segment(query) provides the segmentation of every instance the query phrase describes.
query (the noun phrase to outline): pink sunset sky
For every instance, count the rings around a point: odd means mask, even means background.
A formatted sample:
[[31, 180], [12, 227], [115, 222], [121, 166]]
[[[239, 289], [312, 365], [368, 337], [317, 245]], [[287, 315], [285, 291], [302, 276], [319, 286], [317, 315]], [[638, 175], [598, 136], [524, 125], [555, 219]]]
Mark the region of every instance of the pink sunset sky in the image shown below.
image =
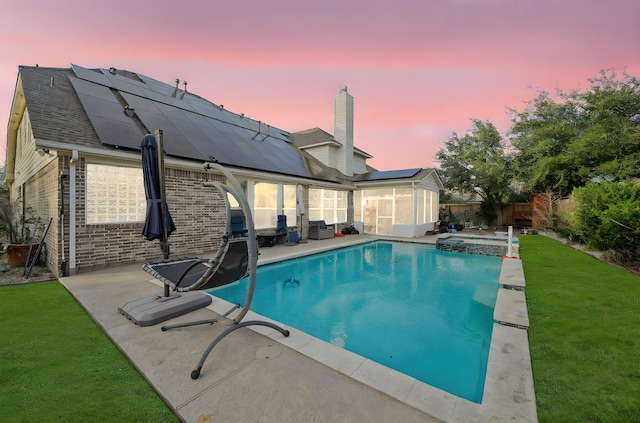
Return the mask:
[[[535, 97], [539, 88], [550, 92], [589, 88], [588, 78], [599, 76], [600, 70], [613, 68], [640, 77], [640, 0], [324, 0], [144, 1], [31, 0], [15, 1], [3, 0], [0, 15], [0, 120], [7, 124], [19, 66], [69, 67], [72, 63], [88, 68], [116, 68], [130, 70], [173, 85], [176, 78], [188, 82], [188, 90], [236, 112], [292, 132], [317, 127], [333, 133], [333, 100], [342, 85], [347, 85], [355, 104], [355, 145], [375, 157], [368, 162], [380, 170], [435, 166], [434, 156], [453, 132], [462, 134], [471, 128], [470, 119], [491, 120], [503, 133], [511, 126], [507, 108], [524, 109], [526, 101]], [[0, 146], [6, 144], [6, 131], [0, 135]]]

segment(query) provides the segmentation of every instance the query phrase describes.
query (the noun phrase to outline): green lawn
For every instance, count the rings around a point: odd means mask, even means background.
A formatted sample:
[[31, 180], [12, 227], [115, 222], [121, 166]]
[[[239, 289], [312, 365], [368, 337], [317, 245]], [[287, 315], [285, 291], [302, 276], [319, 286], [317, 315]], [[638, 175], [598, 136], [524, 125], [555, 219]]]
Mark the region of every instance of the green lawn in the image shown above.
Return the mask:
[[58, 281], [0, 287], [0, 421], [5, 422], [163, 422], [179, 422], [177, 418], [64, 288]]
[[525, 289], [530, 322], [529, 335], [539, 422], [640, 422], [640, 277], [603, 263], [588, 255], [542, 236], [520, 236], [520, 251], [527, 284]]

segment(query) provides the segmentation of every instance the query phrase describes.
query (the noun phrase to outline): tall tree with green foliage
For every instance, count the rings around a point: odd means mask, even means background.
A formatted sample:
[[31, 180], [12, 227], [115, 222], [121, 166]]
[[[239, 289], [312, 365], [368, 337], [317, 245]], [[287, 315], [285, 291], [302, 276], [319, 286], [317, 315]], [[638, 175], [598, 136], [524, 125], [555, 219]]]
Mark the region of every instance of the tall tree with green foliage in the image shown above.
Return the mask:
[[599, 77], [588, 79], [592, 87], [582, 92], [565, 93], [558, 91], [554, 97], [543, 91], [520, 113], [515, 112], [510, 133], [511, 145], [515, 153], [514, 161], [517, 177], [531, 191], [546, 192], [550, 191], [565, 196], [570, 194], [574, 188], [583, 186], [590, 180], [618, 180], [640, 177], [640, 80], [625, 73], [621, 77], [613, 71], [602, 71]]
[[590, 79], [592, 86], [585, 92], [577, 95], [577, 101], [584, 106], [584, 127], [579, 137], [573, 142], [569, 153], [576, 158], [582, 165], [583, 172], [595, 177], [618, 180], [640, 177], [640, 80], [625, 73], [620, 77], [613, 71], [602, 71], [599, 77]]
[[518, 180], [522, 182], [524, 189], [533, 192], [554, 192], [563, 195], [568, 195], [575, 186], [582, 186], [585, 182], [579, 174], [580, 164], [569, 156], [568, 152], [574, 139], [578, 138], [582, 126], [579, 108], [570, 98], [562, 93], [557, 94], [565, 101], [557, 103], [547, 91], [541, 91], [536, 99], [529, 102], [529, 106], [513, 119], [513, 125], [510, 131], [511, 146], [516, 152], [514, 159], [514, 169]]
[[497, 217], [497, 225], [502, 227], [502, 206], [510, 194], [513, 175], [511, 160], [506, 150], [506, 142], [493, 124], [488, 121], [472, 120], [472, 129], [460, 138], [455, 132], [445, 143], [445, 148], [439, 150], [436, 155], [436, 159], [440, 164], [440, 168], [443, 174], [445, 187], [451, 190], [469, 194], [477, 194], [481, 196], [485, 204], [491, 207]]

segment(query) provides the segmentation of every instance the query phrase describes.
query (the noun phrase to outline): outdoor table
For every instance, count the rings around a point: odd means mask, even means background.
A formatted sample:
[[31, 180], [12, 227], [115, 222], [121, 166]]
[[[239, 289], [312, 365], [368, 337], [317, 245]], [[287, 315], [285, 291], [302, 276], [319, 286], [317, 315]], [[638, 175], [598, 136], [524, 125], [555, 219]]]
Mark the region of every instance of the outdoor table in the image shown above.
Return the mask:
[[280, 238], [284, 244], [286, 242], [286, 238], [287, 234], [275, 231], [262, 231], [257, 233], [258, 245], [262, 247], [271, 247], [277, 243]]

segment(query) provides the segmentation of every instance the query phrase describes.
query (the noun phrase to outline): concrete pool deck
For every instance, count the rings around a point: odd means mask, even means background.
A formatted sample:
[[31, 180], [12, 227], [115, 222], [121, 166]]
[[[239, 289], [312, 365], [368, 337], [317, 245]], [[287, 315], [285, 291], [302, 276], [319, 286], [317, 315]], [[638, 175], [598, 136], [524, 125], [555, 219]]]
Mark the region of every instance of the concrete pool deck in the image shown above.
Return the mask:
[[[191, 380], [190, 375], [205, 348], [226, 327], [219, 325], [204, 325], [161, 332], [160, 325], [139, 327], [118, 312], [118, 307], [131, 299], [161, 291], [139, 264], [115, 267], [62, 278], [62, 282], [73, 295], [183, 422], [299, 422], [303, 421], [380, 422], [392, 421], [423, 422], [515, 421], [536, 422], [537, 418], [527, 332], [528, 322], [524, 297], [524, 279], [520, 259], [505, 259], [500, 277], [501, 285], [494, 314], [499, 323], [494, 323], [483, 402], [478, 404], [462, 399], [294, 329], [288, 338], [269, 328], [256, 326], [238, 330], [219, 343], [207, 359], [198, 380]], [[308, 242], [291, 247], [279, 246], [260, 249], [259, 265], [374, 240], [366, 235], [351, 235], [347, 237]], [[214, 298], [211, 306], [168, 321], [174, 323], [211, 318], [229, 308], [227, 302]], [[435, 236], [403, 241], [435, 243]], [[244, 320], [257, 317], [251, 311]]]

